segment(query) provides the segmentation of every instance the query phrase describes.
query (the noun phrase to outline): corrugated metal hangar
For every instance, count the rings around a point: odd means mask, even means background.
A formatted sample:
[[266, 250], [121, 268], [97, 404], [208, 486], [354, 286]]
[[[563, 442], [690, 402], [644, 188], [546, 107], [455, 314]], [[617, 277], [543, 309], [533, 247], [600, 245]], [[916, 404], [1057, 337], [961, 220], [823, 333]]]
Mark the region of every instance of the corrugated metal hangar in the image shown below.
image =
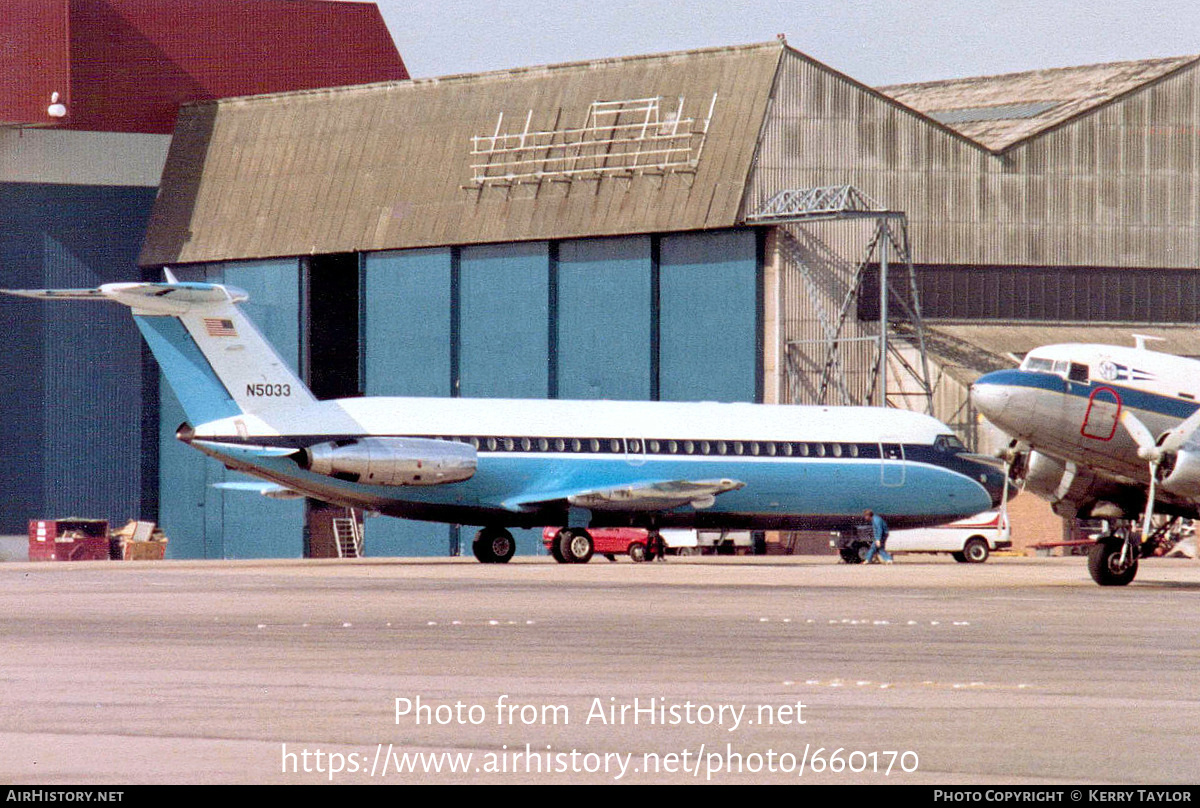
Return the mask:
[[[1072, 322], [1195, 322], [1200, 315], [1197, 165], [1200, 121], [1195, 57], [876, 89], [864, 86], [778, 41], [764, 44], [442, 78], [280, 93], [187, 104], [180, 113], [139, 262], [151, 277], [170, 264], [181, 278], [227, 281], [251, 292], [251, 315], [321, 397], [363, 394], [796, 402], [872, 400], [869, 368], [849, 355], [830, 362], [830, 336], [873, 337], [879, 306], [879, 231], [873, 218], [770, 219], [766, 214], [788, 190], [852, 186], [876, 208], [907, 213], [907, 229], [885, 232], [919, 292], [931, 352], [942, 370], [932, 373], [937, 414], [972, 435], [962, 385], [973, 372], [1040, 343], [1072, 339]], [[319, 551], [317, 534], [328, 513], [300, 502], [274, 502], [213, 488], [228, 473], [173, 440], [184, 413], [163, 386], [161, 409], [151, 417], [159, 451], [144, 453], [160, 478], [157, 512], [177, 557], [295, 556]], [[443, 554], [458, 546], [455, 529], [381, 518], [366, 521], [366, 550], [370, 555]], [[1040, 326], [1000, 352], [990, 330], [1013, 321]], [[817, 388], [812, 374], [840, 361], [843, 382]], [[82, 446], [62, 460], [85, 474]], [[526, 552], [539, 546], [533, 535], [518, 538]]]

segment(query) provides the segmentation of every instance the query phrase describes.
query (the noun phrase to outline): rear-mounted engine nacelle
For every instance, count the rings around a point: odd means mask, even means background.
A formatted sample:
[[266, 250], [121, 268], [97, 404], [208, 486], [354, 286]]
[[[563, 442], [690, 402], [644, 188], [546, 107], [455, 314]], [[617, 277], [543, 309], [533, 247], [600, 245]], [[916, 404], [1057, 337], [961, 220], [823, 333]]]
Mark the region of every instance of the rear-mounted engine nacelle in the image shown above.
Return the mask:
[[477, 461], [475, 448], [465, 444], [449, 441], [415, 438], [362, 438], [319, 444], [302, 450], [296, 458], [301, 467], [313, 472], [353, 482], [378, 485], [433, 485], [469, 479], [475, 472]]
[[1159, 466], [1159, 472], [1162, 488], [1171, 493], [1182, 497], [1193, 498], [1200, 498], [1200, 453], [1183, 449], [1176, 454], [1167, 454]]

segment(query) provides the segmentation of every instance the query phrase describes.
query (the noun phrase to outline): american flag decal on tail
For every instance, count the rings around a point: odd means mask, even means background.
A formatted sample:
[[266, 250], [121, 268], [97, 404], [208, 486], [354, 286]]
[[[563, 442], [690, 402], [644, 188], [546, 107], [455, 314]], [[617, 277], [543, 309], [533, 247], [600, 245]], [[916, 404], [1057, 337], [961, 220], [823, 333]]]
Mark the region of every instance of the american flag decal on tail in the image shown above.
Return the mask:
[[204, 323], [207, 335], [211, 337], [236, 337], [237, 333], [234, 327], [233, 320], [217, 318], [205, 318]]

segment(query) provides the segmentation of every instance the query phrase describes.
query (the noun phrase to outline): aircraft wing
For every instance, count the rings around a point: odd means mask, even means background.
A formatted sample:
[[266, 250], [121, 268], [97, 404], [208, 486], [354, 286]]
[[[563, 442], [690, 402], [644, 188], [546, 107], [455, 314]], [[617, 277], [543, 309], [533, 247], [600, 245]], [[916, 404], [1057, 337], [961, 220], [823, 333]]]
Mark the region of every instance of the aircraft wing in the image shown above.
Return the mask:
[[595, 510], [651, 511], [666, 510], [689, 505], [698, 509], [712, 507], [717, 495], [744, 487], [744, 482], [728, 479], [711, 480], [681, 480], [645, 481], [600, 488], [587, 488], [531, 494], [506, 500], [503, 506], [515, 511], [532, 509], [537, 506], [564, 501], [574, 506]]
[[3, 293], [15, 296], [38, 299], [95, 299], [102, 300], [107, 298], [99, 288], [81, 289], [76, 289], [2, 289]]

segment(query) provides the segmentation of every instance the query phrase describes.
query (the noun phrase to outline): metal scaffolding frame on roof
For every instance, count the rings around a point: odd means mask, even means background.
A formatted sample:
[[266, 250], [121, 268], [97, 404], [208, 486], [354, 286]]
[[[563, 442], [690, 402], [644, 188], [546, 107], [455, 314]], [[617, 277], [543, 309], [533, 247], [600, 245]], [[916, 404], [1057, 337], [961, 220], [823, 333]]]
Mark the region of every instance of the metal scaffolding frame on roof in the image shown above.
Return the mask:
[[[582, 126], [556, 126], [543, 130], [530, 130], [535, 112], [530, 108], [520, 131], [504, 133], [504, 112], [499, 113], [493, 134], [471, 136], [471, 187], [554, 181], [675, 172], [694, 172], [702, 153], [718, 96], [715, 92], [703, 116], [684, 116], [685, 97], [675, 99], [674, 110], [663, 97], [591, 102]], [[564, 113], [559, 109], [555, 121]]]
[[[778, 225], [780, 254], [798, 270], [820, 322], [823, 338], [815, 341], [787, 340], [783, 347], [785, 381], [794, 401], [799, 387], [797, 375], [803, 372], [795, 352], [811, 349], [803, 343], [816, 343], [820, 353], [821, 376], [815, 404], [898, 406], [900, 397], [910, 399], [928, 414], [933, 412], [933, 399], [915, 269], [911, 259], [906, 213], [885, 208], [860, 190], [849, 185], [784, 190], [777, 193], [744, 219], [748, 225]], [[867, 219], [875, 221], [873, 234], [840, 301], [832, 300], [813, 275], [817, 270], [807, 262], [796, 238], [786, 227], [817, 221]], [[879, 309], [877, 334], [872, 336], [847, 336], [847, 326], [856, 315], [869, 269], [874, 260], [879, 264]], [[848, 377], [847, 343], [873, 343], [875, 347], [870, 380], [863, 395], [856, 395]], [[889, 335], [898, 320], [905, 322], [906, 340], [915, 342], [916, 362]], [[892, 251], [904, 268], [899, 284], [888, 266]], [[888, 359], [894, 363], [900, 389], [888, 389]], [[830, 311], [827, 303], [837, 304], [836, 312]], [[894, 305], [900, 317], [891, 317]]]

